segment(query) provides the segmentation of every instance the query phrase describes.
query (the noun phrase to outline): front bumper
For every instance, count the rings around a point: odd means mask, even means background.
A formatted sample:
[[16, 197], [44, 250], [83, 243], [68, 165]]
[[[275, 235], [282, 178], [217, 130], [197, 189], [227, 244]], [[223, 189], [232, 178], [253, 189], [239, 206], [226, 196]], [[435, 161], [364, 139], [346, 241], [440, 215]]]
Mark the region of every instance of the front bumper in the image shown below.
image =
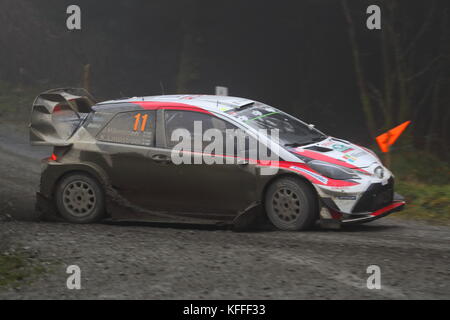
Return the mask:
[[386, 216], [392, 213], [403, 210], [404, 206], [405, 206], [406, 202], [402, 200], [394, 200], [392, 203], [374, 212], [364, 215], [353, 216], [349, 216], [346, 218], [342, 218], [340, 222], [345, 225], [352, 224], [369, 222]]
[[322, 201], [323, 204], [320, 213], [321, 220], [321, 224], [336, 227], [341, 225], [361, 223], [369, 222], [386, 216], [392, 213], [403, 210], [403, 209], [406, 204], [404, 197], [398, 194], [399, 193], [394, 193], [392, 199], [388, 202], [372, 211], [368, 211], [364, 213], [354, 214], [350, 214], [336, 210], [336, 207], [331, 207], [324, 201]]

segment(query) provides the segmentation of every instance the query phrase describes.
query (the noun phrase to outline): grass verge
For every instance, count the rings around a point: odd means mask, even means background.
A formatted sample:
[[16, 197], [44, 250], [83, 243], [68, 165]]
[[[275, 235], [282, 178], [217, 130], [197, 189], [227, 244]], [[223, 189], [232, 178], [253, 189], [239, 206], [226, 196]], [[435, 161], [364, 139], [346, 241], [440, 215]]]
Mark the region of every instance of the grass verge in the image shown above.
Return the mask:
[[440, 224], [450, 225], [450, 185], [431, 185], [406, 182], [401, 182], [397, 184], [397, 191], [405, 197], [407, 202], [407, 206], [405, 210], [394, 215], [400, 218], [409, 218], [428, 221], [433, 223]]
[[0, 253], [0, 290], [4, 287], [27, 284], [41, 274], [45, 272], [45, 267], [38, 261], [28, 254], [24, 252], [8, 252], [6, 253]]
[[415, 152], [396, 154], [393, 160], [393, 171], [396, 176], [396, 191], [406, 198], [407, 204], [405, 210], [393, 215], [395, 217], [428, 221], [434, 224], [439, 224], [450, 225], [450, 168], [448, 163], [440, 160], [427, 153]]

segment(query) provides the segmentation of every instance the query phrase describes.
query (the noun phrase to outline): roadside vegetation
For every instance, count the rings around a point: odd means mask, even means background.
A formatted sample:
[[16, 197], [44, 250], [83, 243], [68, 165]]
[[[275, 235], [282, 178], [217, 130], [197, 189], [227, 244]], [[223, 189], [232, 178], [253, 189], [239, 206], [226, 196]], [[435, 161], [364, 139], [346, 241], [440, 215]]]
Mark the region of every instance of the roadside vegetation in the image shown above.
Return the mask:
[[412, 219], [425, 220], [433, 223], [450, 225], [450, 168], [449, 164], [426, 152], [414, 151], [397, 153], [393, 155], [392, 171], [396, 174], [396, 191], [405, 197], [407, 201], [407, 206], [405, 210], [391, 216], [407, 219]]
[[4, 288], [18, 285], [22, 285], [33, 281], [36, 277], [45, 272], [45, 268], [34, 255], [36, 254], [25, 251], [17, 251], [12, 250], [4, 252], [0, 252], [0, 291]]
[[35, 87], [11, 85], [11, 84], [0, 80], [0, 118], [10, 121], [27, 121], [29, 117], [31, 106], [35, 98], [42, 90], [39, 88]]

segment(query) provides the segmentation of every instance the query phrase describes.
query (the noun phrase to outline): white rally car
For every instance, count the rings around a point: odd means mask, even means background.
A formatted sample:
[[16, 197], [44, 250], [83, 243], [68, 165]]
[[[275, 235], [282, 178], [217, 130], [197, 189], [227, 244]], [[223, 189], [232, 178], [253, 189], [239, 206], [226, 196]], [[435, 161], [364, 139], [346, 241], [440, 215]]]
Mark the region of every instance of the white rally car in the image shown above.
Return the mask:
[[[54, 146], [53, 155], [44, 161], [37, 207], [39, 211], [76, 223], [90, 223], [102, 218], [194, 222], [232, 222], [253, 221], [252, 217], [266, 215], [273, 225], [282, 230], [300, 230], [310, 227], [318, 221], [331, 225], [371, 221], [403, 208], [405, 202], [394, 193], [394, 177], [371, 150], [328, 135], [278, 109], [253, 100], [231, 97], [200, 95], [179, 95], [139, 97], [96, 103], [82, 92], [66, 89], [55, 89], [41, 94], [33, 104], [30, 128], [30, 139], [33, 144]], [[205, 129], [213, 129], [226, 140], [231, 132], [245, 132], [245, 138], [242, 145], [212, 149], [202, 141], [197, 145], [201, 148], [175, 150], [174, 134], [180, 130], [194, 137], [206, 135]], [[177, 163], [175, 155], [181, 155], [189, 161]], [[202, 131], [198, 132], [194, 123], [202, 123]], [[261, 154], [262, 149], [271, 151]]]

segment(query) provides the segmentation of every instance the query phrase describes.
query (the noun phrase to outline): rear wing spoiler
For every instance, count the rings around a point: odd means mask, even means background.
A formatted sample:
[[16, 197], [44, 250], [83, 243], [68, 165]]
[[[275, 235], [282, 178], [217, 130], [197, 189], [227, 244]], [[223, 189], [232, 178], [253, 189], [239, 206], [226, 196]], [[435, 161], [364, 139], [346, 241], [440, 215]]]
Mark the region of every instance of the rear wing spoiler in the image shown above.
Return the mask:
[[30, 129], [30, 142], [32, 145], [63, 146], [71, 145], [67, 141], [73, 134], [86, 117], [91, 111], [96, 102], [92, 95], [84, 89], [78, 88], [62, 88], [58, 89], [53, 89], [39, 94], [34, 101], [32, 107], [29, 127]]

